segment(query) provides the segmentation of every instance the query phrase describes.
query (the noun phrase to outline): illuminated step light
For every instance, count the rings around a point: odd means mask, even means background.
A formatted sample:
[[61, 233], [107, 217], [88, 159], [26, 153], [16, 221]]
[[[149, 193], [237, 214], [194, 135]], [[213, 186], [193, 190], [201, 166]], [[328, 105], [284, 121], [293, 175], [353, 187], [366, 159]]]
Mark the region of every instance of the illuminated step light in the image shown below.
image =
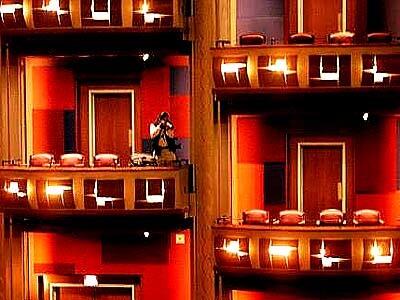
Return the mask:
[[367, 121], [369, 117], [369, 113], [367, 112], [363, 113], [363, 116], [362, 117], [364, 121]]
[[98, 196], [95, 198], [97, 206], [105, 206], [106, 204], [106, 202], [112, 202], [117, 199], [114, 197], [102, 197]]
[[284, 58], [282, 58], [276, 59], [275, 64], [272, 64], [272, 61], [270, 56], [268, 64], [265, 68], [267, 70], [273, 72], [279, 72], [283, 73], [285, 82], [285, 86], [287, 83], [287, 76], [291, 74], [295, 74], [297, 72], [294, 70], [289, 70], [287, 63], [286, 57]]
[[285, 259], [285, 265], [287, 269], [289, 266], [289, 257], [291, 253], [292, 252], [297, 250], [297, 247], [286, 245], [272, 245], [272, 241], [271, 239], [268, 251], [270, 257], [271, 267], [273, 267], [273, 256], [277, 256], [282, 257]]
[[60, 23], [60, 16], [64, 14], [68, 14], [69, 12], [68, 10], [64, 10], [60, 8], [60, 1], [58, 0], [50, 0], [48, 4], [46, 5], [45, 6], [45, 1], [43, 1], [41, 9], [47, 12], [52, 12], [57, 14], [57, 18], [59, 25]]
[[4, 191], [10, 194], [17, 195], [17, 197], [25, 197], [27, 193], [20, 191], [19, 187], [19, 183], [16, 181], [10, 181], [8, 185], [8, 187], [6, 183], [4, 186]]
[[93, 20], [100, 21], [109, 21], [110, 23], [110, 12], [111, 0], [108, 0], [107, 5], [107, 11], [96, 11], [95, 8], [95, 0], [92, 0], [91, 5], [91, 15]]
[[53, 186], [52, 187], [51, 185], [46, 187], [46, 194], [47, 196], [56, 195], [60, 196], [63, 195], [64, 191], [72, 190], [72, 187], [68, 186], [57, 185]]
[[157, 13], [149, 13], [150, 9], [150, 7], [146, 0], [144, 1], [139, 12], [140, 13], [142, 13], [144, 17], [144, 23], [154, 23], [155, 19], [161, 19], [162, 15], [163, 17], [164, 15]]
[[84, 286], [87, 287], [97, 287], [98, 285], [98, 280], [96, 275], [84, 275]]
[[326, 81], [339, 81], [339, 72], [340, 68], [339, 61], [339, 56], [336, 57], [336, 72], [323, 72], [324, 68], [323, 69], [322, 57], [321, 55], [320, 60], [320, 68], [319, 66], [320, 72], [320, 79]]
[[146, 180], [145, 188], [146, 196], [146, 201], [149, 203], [162, 203], [164, 202], [165, 190], [165, 185], [164, 180], [161, 180], [161, 194], [149, 194], [149, 182], [150, 181]]
[[143, 234], [145, 238], [149, 238], [150, 234], [149, 232], [145, 231]]
[[269, 254], [272, 256], [276, 256], [289, 257], [291, 252], [297, 250], [297, 248], [293, 246], [279, 245], [270, 245], [269, 248]]
[[385, 78], [388, 78], [392, 75], [388, 73], [379, 73], [378, 70], [376, 55], [374, 55], [373, 61], [373, 65], [371, 69], [362, 70], [367, 73], [373, 74], [374, 79], [374, 83], [383, 83], [383, 82]]
[[321, 259], [321, 263], [323, 268], [331, 268], [335, 262], [337, 264], [350, 259], [343, 259], [345, 258], [326, 256], [327, 252], [325, 246], [324, 240], [322, 240], [320, 250], [319, 249], [319, 254], [314, 254], [310, 256], [312, 256]]
[[13, 14], [14, 19], [15, 21], [15, 11], [18, 9], [22, 9], [23, 7], [23, 5], [21, 4], [1, 4], [0, 7], [0, 13], [2, 21], [4, 22], [4, 14]]
[[239, 81], [239, 70], [247, 67], [246, 63], [226, 63], [222, 62], [221, 67], [221, 71], [224, 83], [226, 79], [225, 76], [226, 73], [235, 73], [237, 81]]
[[390, 241], [389, 251], [389, 255], [381, 255], [383, 254], [383, 250], [382, 248], [378, 246], [377, 240], [375, 238], [373, 246], [371, 247], [370, 252], [372, 259], [369, 263], [374, 264], [391, 264], [393, 260], [393, 256], [394, 250], [392, 238]]
[[238, 257], [247, 256], [248, 254], [247, 252], [243, 251], [240, 250], [240, 243], [239, 239], [235, 240], [230, 240], [224, 239], [223, 246], [221, 249], [230, 254], [236, 255]]

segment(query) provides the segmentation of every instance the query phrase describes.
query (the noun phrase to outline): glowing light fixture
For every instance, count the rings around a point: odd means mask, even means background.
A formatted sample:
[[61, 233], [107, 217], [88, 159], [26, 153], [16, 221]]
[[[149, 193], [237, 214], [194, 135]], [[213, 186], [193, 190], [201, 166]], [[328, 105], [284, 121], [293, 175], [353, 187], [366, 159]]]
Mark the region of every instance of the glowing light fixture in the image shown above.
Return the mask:
[[378, 70], [376, 55], [374, 55], [373, 61], [373, 65], [371, 69], [368, 69], [364, 70], [364, 72], [373, 74], [374, 79], [374, 83], [383, 83], [384, 79], [386, 78], [390, 78], [391, 74], [387, 73], [379, 73]]
[[107, 11], [96, 11], [95, 8], [95, 1], [97, 0], [92, 0], [91, 5], [91, 15], [93, 20], [102, 21], [109, 21], [110, 23], [110, 14], [111, 0], [108, 0], [107, 3]]
[[297, 72], [293, 70], [289, 70], [288, 67], [286, 58], [287, 57], [283, 58], [276, 59], [275, 64], [272, 64], [272, 61], [270, 56], [268, 65], [266, 66], [266, 70], [273, 72], [279, 72], [283, 73], [285, 82], [285, 86], [287, 83], [287, 77], [288, 75], [296, 73]]
[[96, 275], [85, 275], [84, 278], [84, 286], [87, 287], [94, 287], [98, 286], [98, 280]]
[[240, 243], [239, 239], [235, 240], [230, 240], [224, 239], [222, 250], [226, 251], [227, 253], [235, 255], [238, 257], [247, 256], [248, 254], [249, 253], [240, 250]]
[[149, 203], [162, 203], [164, 202], [165, 188], [165, 184], [163, 178], [161, 181], [161, 194], [149, 194], [149, 183], [147, 179], [146, 182], [145, 187], [146, 197], [146, 201]]
[[367, 112], [363, 113], [363, 116], [362, 117], [364, 121], [367, 121], [369, 117], [369, 113]]
[[147, 61], [149, 59], [150, 55], [148, 53], [144, 53], [142, 56], [143, 61]]
[[226, 63], [222, 62], [221, 67], [221, 71], [224, 82], [225, 82], [225, 74], [228, 73], [235, 73], [237, 81], [239, 81], [239, 70], [243, 68], [246, 68], [246, 63]]
[[348, 260], [349, 259], [343, 259], [345, 258], [327, 256], [326, 254], [327, 252], [325, 246], [324, 240], [322, 240], [321, 245], [319, 252], [319, 254], [314, 254], [311, 256], [321, 259], [322, 267], [325, 268], [331, 268], [335, 262], [336, 263], [339, 264], [340, 262]]
[[320, 68], [319, 66], [320, 72], [320, 78], [321, 80], [332, 81], [339, 81], [339, 73], [340, 69], [339, 60], [339, 56], [336, 57], [336, 72], [323, 72], [323, 70], [322, 55], [320, 58]]
[[390, 241], [389, 251], [389, 255], [382, 255], [383, 251], [381, 247], [379, 247], [376, 238], [372, 247], [370, 251], [371, 257], [372, 255], [372, 260], [368, 262], [375, 264], [391, 264], [393, 260], [393, 256], [394, 250], [392, 238]]
[[279, 256], [284, 258], [286, 267], [287, 268], [289, 267], [289, 263], [288, 260], [291, 252], [297, 250], [297, 247], [285, 245], [272, 245], [272, 241], [271, 239], [268, 251], [269, 253], [271, 265], [272, 267], [272, 257], [275, 256]]
[[46, 186], [46, 194], [49, 196], [53, 195], [57, 195], [59, 196], [63, 195], [64, 191], [71, 190], [72, 190], [72, 187], [68, 186], [57, 185], [53, 186], [49, 185], [51, 186]]
[[4, 22], [4, 14], [13, 14], [13, 17], [15, 21], [15, 11], [23, 8], [23, 5], [21, 4], [1, 4], [0, 7], [0, 13], [2, 21]]
[[145, 231], [143, 234], [145, 238], [149, 238], [150, 234], [149, 232]]
[[144, 23], [154, 23], [155, 19], [161, 19], [162, 15], [157, 13], [149, 13], [150, 7], [146, 0], [143, 3], [139, 12], [143, 14], [144, 18]]
[[18, 197], [25, 197], [27, 193], [20, 191], [19, 187], [19, 183], [16, 181], [10, 181], [8, 185], [8, 187], [6, 183], [4, 186], [4, 191], [10, 194], [13, 194], [17, 196]]

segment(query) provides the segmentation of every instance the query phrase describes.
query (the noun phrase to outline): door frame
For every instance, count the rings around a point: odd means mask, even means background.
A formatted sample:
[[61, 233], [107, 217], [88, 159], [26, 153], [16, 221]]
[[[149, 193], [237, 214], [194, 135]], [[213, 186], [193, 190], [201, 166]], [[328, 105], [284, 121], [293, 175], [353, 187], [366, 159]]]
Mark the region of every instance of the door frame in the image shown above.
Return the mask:
[[[49, 290], [50, 300], [58, 300], [53, 296], [54, 294], [54, 288], [73, 287], [86, 287], [82, 284], [72, 283], [50, 283], [49, 286]], [[131, 289], [131, 300], [135, 300], [135, 285], [133, 284], [99, 284], [94, 288], [127, 288]]]
[[95, 96], [101, 94], [131, 94], [131, 133], [130, 138], [131, 152], [132, 156], [135, 152], [135, 89], [89, 89], [88, 94], [89, 98], [88, 105], [88, 123], [89, 155], [89, 165], [92, 166], [94, 162], [94, 157], [96, 154], [96, 145], [95, 106]]
[[347, 206], [347, 180], [346, 176], [347, 171], [346, 156], [346, 142], [297, 142], [297, 204], [298, 210], [303, 211], [304, 204], [303, 200], [304, 196], [304, 184], [303, 175], [304, 171], [303, 156], [305, 147], [314, 146], [333, 146], [331, 147], [340, 146], [342, 153], [341, 158], [341, 166], [342, 164], [341, 173], [341, 179], [342, 187], [341, 192], [342, 212], [345, 213]]
[[[297, 0], [297, 32], [303, 33], [304, 29], [304, 0]], [[341, 11], [341, 15], [342, 31], [347, 31], [347, 0], [342, 0]]]

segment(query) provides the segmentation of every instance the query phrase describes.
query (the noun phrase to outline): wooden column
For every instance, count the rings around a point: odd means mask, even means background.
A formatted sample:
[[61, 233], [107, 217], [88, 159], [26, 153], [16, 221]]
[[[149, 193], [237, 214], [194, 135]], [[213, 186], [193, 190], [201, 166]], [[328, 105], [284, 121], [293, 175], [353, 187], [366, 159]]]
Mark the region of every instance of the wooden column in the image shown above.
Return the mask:
[[193, 85], [193, 103], [191, 112], [192, 136], [192, 143], [191, 147], [193, 160], [196, 166], [197, 190], [196, 198], [197, 208], [197, 214], [196, 223], [197, 229], [195, 245], [196, 249], [195, 264], [195, 274], [194, 279], [196, 283], [195, 299], [209, 300], [214, 299], [214, 283], [213, 268], [214, 262], [211, 226], [215, 220], [217, 214], [218, 188], [218, 174], [217, 169], [218, 163], [218, 128], [213, 104], [212, 87], [212, 60], [210, 49], [214, 44], [215, 32], [215, 0], [204, 0], [196, 2], [195, 11], [195, 25], [196, 39], [194, 43]]
[[5, 244], [6, 246], [5, 229], [5, 217], [4, 213], [0, 213], [0, 300], [5, 300], [7, 299], [6, 294], [7, 289], [6, 288], [6, 265], [7, 259]]
[[20, 89], [22, 82], [20, 81], [18, 59], [12, 56], [11, 51], [7, 45], [2, 44], [1, 51], [1, 98], [0, 102], [1, 110], [1, 127], [0, 132], [1, 140], [0, 159], [10, 159], [23, 158], [24, 154], [25, 128], [23, 97], [20, 93]]

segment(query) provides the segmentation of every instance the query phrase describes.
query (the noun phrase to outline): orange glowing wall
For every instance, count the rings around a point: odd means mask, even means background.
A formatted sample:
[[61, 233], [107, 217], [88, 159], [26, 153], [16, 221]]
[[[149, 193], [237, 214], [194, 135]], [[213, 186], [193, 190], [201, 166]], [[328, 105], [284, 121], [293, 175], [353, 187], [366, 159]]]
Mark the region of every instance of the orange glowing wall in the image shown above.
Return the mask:
[[56, 68], [52, 66], [34, 66], [32, 69], [32, 86], [33, 114], [32, 118], [33, 122], [33, 153], [49, 152], [55, 154], [57, 157], [64, 152], [64, 110], [75, 110], [75, 83], [73, 74], [71, 70], [60, 68]]
[[[398, 223], [397, 219], [400, 212], [400, 194], [397, 190], [397, 118], [393, 117], [387, 117], [378, 119], [353, 130], [351, 134], [354, 146], [355, 182], [355, 198], [353, 202], [353, 209], [371, 208], [380, 210], [383, 214], [386, 222], [390, 224]], [[285, 162], [285, 130], [272, 127], [262, 116], [241, 116], [236, 118], [237, 159], [233, 166], [236, 170], [236, 200], [233, 204], [239, 218], [243, 210], [255, 208], [264, 208], [264, 184], [263, 162]], [[284, 209], [285, 205], [278, 205], [265, 208], [275, 214], [280, 210]]]
[[282, 130], [277, 129], [266, 123], [264, 119], [260, 117], [238, 117], [236, 125], [237, 127], [237, 179], [237, 197], [236, 210], [239, 218], [242, 211], [255, 208], [264, 209], [277, 212], [285, 208], [285, 204], [264, 207], [264, 162], [285, 162], [285, 134]]
[[[32, 233], [32, 237], [31, 242], [33, 251], [31, 264], [33, 263], [35, 273], [40, 274], [50, 273], [55, 274], [55, 270], [62, 271], [63, 266], [72, 266], [75, 274], [120, 274], [137, 275], [141, 276], [140, 299], [153, 300], [165, 299], [166, 300], [186, 300], [191, 299], [190, 258], [190, 230], [184, 230], [185, 244], [181, 244], [177, 245], [175, 241], [175, 233], [171, 233], [168, 261], [164, 262], [130, 263], [106, 263], [102, 262], [102, 245], [100, 240], [95, 238], [84, 238], [77, 235], [65, 235], [53, 233]], [[67, 269], [62, 275], [71, 275]], [[166, 249], [160, 249], [161, 252]]]
[[[64, 111], [76, 109], [75, 97], [76, 85], [73, 70], [64, 68], [56, 65], [50, 60], [44, 59], [30, 59], [31, 65], [31, 89], [29, 90], [33, 104], [33, 153], [48, 152], [55, 154], [56, 158], [64, 152]], [[188, 139], [190, 135], [190, 93], [183, 95], [170, 95], [170, 67], [189, 67], [189, 56], [170, 56], [165, 59], [163, 67], [150, 68], [144, 71], [141, 78], [139, 94], [140, 120], [140, 130], [141, 136], [136, 137], [140, 140], [149, 138], [149, 124], [154, 121], [160, 112], [165, 111], [170, 112], [171, 118], [176, 128], [175, 135], [179, 138]]]

